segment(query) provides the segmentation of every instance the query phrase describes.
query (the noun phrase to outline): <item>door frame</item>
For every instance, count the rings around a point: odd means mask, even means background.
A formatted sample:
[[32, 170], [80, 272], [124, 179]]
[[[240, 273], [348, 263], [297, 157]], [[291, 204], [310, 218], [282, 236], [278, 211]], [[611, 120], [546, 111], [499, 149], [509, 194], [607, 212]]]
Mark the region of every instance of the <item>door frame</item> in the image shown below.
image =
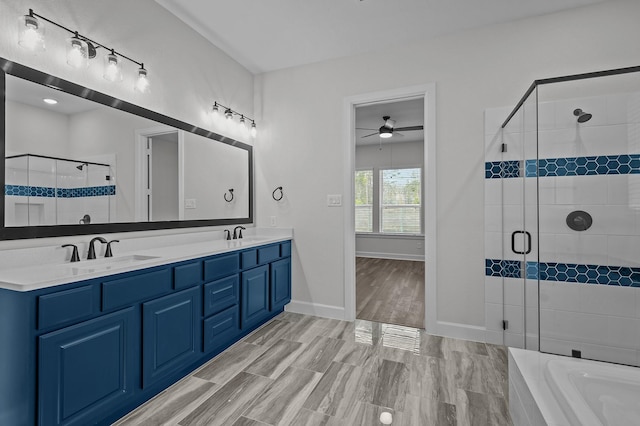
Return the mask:
[[136, 222], [147, 222], [146, 199], [146, 189], [144, 188], [146, 167], [145, 156], [147, 138], [169, 133], [177, 132], [178, 138], [178, 207], [179, 216], [177, 220], [184, 220], [184, 131], [168, 126], [157, 126], [149, 128], [135, 130], [135, 148], [134, 205], [134, 214]]
[[355, 151], [356, 134], [355, 129], [355, 106], [379, 103], [385, 103], [420, 97], [424, 97], [424, 124], [425, 128], [424, 153], [424, 172], [425, 200], [423, 213], [425, 228], [425, 308], [424, 328], [429, 333], [435, 333], [437, 326], [437, 251], [437, 236], [436, 215], [437, 211], [436, 170], [436, 83], [427, 84], [351, 96], [344, 99], [343, 106], [343, 120], [344, 142], [343, 146], [344, 170], [344, 256], [344, 275], [345, 291], [344, 296], [345, 320], [352, 321], [356, 318], [355, 217], [354, 195]]

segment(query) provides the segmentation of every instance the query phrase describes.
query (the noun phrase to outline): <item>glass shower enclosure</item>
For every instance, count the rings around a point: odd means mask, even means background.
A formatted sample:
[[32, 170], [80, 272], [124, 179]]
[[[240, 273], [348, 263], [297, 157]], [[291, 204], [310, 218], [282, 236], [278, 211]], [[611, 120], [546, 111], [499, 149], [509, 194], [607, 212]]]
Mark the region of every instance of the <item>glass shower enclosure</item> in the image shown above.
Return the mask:
[[34, 226], [72, 224], [110, 223], [113, 199], [116, 189], [111, 167], [107, 164], [28, 154], [9, 156], [5, 160], [5, 226]]
[[485, 275], [488, 340], [505, 344], [544, 352], [640, 366], [640, 66], [621, 69], [535, 81], [515, 109], [510, 112], [498, 129], [486, 128], [485, 213], [486, 246]]

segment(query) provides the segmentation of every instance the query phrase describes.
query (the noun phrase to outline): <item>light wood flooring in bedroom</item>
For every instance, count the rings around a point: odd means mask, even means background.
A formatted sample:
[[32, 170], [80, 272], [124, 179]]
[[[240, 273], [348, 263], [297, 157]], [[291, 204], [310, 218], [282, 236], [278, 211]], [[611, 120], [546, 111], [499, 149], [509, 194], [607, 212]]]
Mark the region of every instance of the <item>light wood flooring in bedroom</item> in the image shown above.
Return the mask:
[[412, 261], [356, 257], [356, 318], [365, 320], [423, 328], [424, 324], [425, 310], [424, 301], [425, 297], [424, 293], [425, 273], [423, 261]]

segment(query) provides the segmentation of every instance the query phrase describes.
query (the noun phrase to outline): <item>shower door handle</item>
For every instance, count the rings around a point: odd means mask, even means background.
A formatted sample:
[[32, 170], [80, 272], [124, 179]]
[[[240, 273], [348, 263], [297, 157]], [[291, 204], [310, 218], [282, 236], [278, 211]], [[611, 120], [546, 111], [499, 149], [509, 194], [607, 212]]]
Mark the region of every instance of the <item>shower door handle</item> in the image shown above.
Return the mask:
[[[529, 254], [531, 251], [531, 235], [528, 231], [524, 231], [518, 230], [519, 231], [514, 231], [511, 235], [511, 241], [512, 251], [517, 254]], [[523, 234], [525, 237], [527, 246], [526, 251], [522, 251], [516, 250], [515, 243], [515, 238], [517, 234]]]

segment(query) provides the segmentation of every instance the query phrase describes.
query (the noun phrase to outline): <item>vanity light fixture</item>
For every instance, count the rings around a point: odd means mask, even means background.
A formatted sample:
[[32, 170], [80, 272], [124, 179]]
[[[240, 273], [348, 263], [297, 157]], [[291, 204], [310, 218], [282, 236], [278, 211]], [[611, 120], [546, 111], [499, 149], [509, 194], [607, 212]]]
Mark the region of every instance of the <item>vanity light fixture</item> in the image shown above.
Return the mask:
[[44, 25], [38, 20], [32, 10], [30, 9], [28, 15], [21, 16], [18, 21], [18, 27], [19, 35], [18, 44], [28, 50], [35, 51], [45, 51], [45, 45], [44, 38], [45, 32]]
[[88, 66], [89, 60], [96, 57], [96, 50], [101, 48], [108, 52], [104, 58], [104, 66], [103, 77], [109, 81], [123, 81], [122, 60], [128, 60], [138, 66], [134, 89], [139, 92], [144, 93], [148, 91], [150, 84], [147, 71], [142, 62], [137, 61], [83, 35], [36, 13], [30, 8], [28, 14], [19, 18], [19, 35], [18, 44], [29, 50], [36, 51], [45, 49], [44, 30], [43, 21], [51, 24], [70, 33], [71, 37], [67, 39], [66, 55], [68, 64], [75, 68], [83, 68]]
[[88, 65], [88, 46], [87, 42], [79, 38], [77, 31], [75, 35], [67, 40], [67, 63], [71, 66], [75, 68], [86, 68]]
[[121, 63], [113, 50], [112, 50], [110, 54], [106, 55], [104, 59], [104, 72], [103, 77], [108, 81], [121, 81], [123, 78], [121, 70]]
[[249, 130], [250, 135], [255, 138], [257, 134], [257, 129], [256, 124], [254, 120], [217, 102], [214, 102], [212, 109], [213, 113], [220, 113], [220, 108], [224, 109], [224, 115], [227, 120], [233, 120], [233, 116], [239, 116], [239, 122], [242, 127], [246, 129], [247, 127], [247, 121], [251, 121], [251, 126]]

